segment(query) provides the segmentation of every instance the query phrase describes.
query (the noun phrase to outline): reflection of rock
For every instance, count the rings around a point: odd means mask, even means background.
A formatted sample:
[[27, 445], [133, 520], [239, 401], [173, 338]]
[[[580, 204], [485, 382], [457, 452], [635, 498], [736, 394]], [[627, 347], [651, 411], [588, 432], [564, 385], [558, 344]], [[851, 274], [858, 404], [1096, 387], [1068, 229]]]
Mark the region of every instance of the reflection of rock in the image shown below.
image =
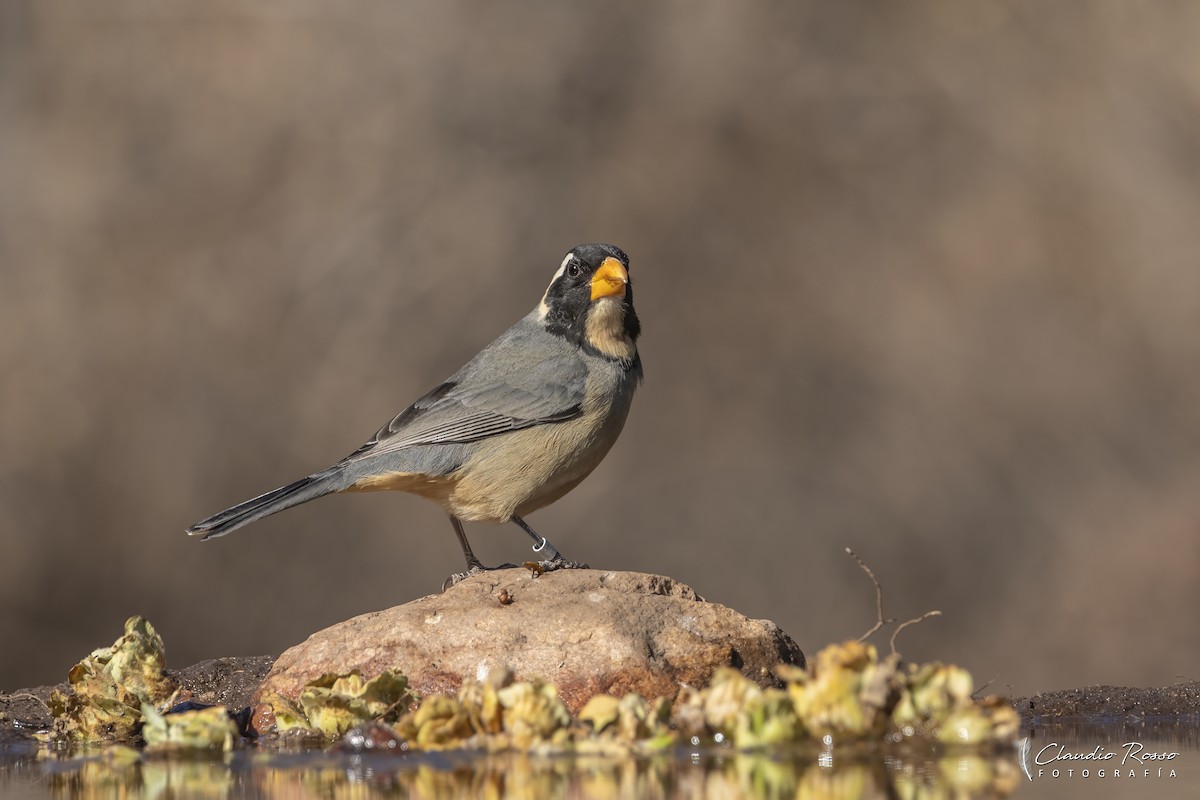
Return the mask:
[[718, 667], [732, 665], [763, 686], [776, 683], [770, 669], [779, 662], [803, 664], [803, 655], [790, 637], [769, 621], [749, 619], [727, 607], [701, 600], [691, 588], [665, 577], [639, 573], [580, 570], [552, 571], [535, 578], [526, 569], [512, 569], [482, 574], [461, 582], [442, 594], [422, 598], [394, 608], [357, 617], [317, 633], [280, 656], [259, 691], [296, 698], [304, 684], [326, 673], [344, 674], [358, 668], [367, 678], [389, 668], [402, 671], [419, 694], [454, 692], [462, 682], [508, 666], [521, 679], [540, 677], [555, 684], [564, 703], [575, 713], [594, 694], [637, 692], [648, 698], [674, 694], [681, 685], [704, 686]]

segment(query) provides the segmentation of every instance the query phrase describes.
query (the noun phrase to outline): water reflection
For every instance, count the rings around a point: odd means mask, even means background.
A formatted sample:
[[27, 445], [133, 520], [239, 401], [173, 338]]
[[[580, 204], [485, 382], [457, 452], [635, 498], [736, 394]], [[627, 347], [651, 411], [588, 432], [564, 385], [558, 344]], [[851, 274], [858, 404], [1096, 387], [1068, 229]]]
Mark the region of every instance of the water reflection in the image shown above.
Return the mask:
[[[1016, 751], [995, 755], [844, 746], [779, 749], [764, 753], [739, 753], [727, 748], [681, 749], [652, 758], [550, 757], [459, 752], [350, 754], [318, 751], [270, 751], [247, 746], [228, 756], [205, 759], [146, 758], [131, 750], [110, 749], [86, 756], [70, 757], [11, 740], [0, 741], [0, 797], [115, 798], [311, 798], [325, 800], [374, 796], [408, 798], [680, 798], [1003, 797], [1020, 788], [1022, 797], [1092, 796], [1098, 787], [1112, 785], [1081, 777], [1053, 779], [1022, 772]], [[1036, 719], [1025, 726], [1031, 754], [1053, 742], [1066, 750], [1086, 752], [1099, 745], [1114, 751], [1127, 742], [1141, 742], [1150, 750], [1178, 751], [1181, 757], [1171, 763], [1179, 778], [1146, 778], [1138, 785], [1193, 794], [1200, 788], [1200, 717], [1112, 717], [1060, 720]]]
[[1129, 716], [1115, 717], [1037, 718], [1023, 725], [1022, 736], [1029, 736], [1035, 744], [1053, 741], [1073, 746], [1091, 744], [1111, 746], [1133, 741], [1166, 745], [1177, 751], [1200, 751], [1200, 715], [1158, 716]]
[[455, 798], [719, 798], [1002, 797], [1016, 789], [1022, 777], [1014, 754], [992, 757], [976, 755], [882, 755], [876, 751], [851, 752], [824, 759], [814, 750], [766, 754], [685, 751], [647, 759], [545, 758], [516, 754], [456, 754], [348, 755], [321, 753], [267, 753], [246, 748], [223, 760], [144, 759], [128, 762], [102, 756], [68, 759], [34, 753], [0, 768], [0, 795], [7, 796], [20, 782], [27, 790], [39, 785], [45, 795], [63, 798], [213, 798], [246, 797], [335, 799], [374, 796], [451, 800]]

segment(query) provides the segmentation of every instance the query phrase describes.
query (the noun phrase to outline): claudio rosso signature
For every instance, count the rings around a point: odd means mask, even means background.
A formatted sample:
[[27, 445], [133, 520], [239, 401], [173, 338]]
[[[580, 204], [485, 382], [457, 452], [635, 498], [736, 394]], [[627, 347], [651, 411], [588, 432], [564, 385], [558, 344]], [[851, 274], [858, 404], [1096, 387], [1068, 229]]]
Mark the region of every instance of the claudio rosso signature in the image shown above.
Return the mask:
[[1180, 753], [1148, 750], [1141, 742], [1134, 741], [1125, 743], [1116, 750], [1109, 750], [1099, 745], [1089, 751], [1070, 751], [1057, 742], [1050, 742], [1034, 752], [1027, 739], [1022, 748], [1021, 759], [1026, 775], [1033, 780], [1035, 768], [1037, 777], [1140, 777], [1178, 777], [1173, 763]]

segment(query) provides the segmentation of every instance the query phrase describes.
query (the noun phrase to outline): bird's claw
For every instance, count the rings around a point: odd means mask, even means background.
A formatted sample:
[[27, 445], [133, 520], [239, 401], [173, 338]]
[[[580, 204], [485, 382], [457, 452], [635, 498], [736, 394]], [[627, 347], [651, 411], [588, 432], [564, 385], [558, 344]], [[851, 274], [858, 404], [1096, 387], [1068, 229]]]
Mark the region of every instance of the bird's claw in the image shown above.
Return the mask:
[[529, 561], [522, 564], [523, 567], [530, 570], [534, 577], [539, 576], [547, 572], [566, 569], [590, 569], [590, 566], [586, 563], [567, 560], [561, 557], [538, 561]]
[[[535, 577], [548, 572], [567, 569], [591, 569], [587, 563], [566, 560], [559, 553], [557, 557], [538, 561], [527, 561], [522, 563], [520, 567], [530, 570]], [[519, 568], [517, 564], [506, 563], [493, 567], [488, 567], [481, 565], [473, 565], [466, 571], [452, 574], [445, 579], [442, 586], [443, 592], [466, 579], [482, 574], [498, 570]]]
[[471, 577], [492, 571], [508, 569], [517, 569], [518, 565], [510, 563], [506, 563], [492, 567], [486, 567], [481, 564], [473, 565], [466, 571], [452, 574], [445, 579], [442, 586], [442, 591], [444, 592], [451, 587]]

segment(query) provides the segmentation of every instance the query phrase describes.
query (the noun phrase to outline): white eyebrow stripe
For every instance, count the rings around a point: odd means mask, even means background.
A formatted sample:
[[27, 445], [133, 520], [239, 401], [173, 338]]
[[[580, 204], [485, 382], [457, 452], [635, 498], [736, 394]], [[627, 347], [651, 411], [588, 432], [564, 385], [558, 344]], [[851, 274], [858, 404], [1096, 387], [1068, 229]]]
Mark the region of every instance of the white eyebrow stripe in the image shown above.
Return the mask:
[[573, 253], [568, 252], [564, 258], [558, 270], [552, 278], [551, 283], [563, 275], [567, 266], [573, 257]]
[[550, 288], [564, 273], [574, 254], [569, 251], [564, 258], [559, 268], [554, 275], [548, 285], [538, 306], [539, 318], [544, 320], [549, 310], [546, 300]]

